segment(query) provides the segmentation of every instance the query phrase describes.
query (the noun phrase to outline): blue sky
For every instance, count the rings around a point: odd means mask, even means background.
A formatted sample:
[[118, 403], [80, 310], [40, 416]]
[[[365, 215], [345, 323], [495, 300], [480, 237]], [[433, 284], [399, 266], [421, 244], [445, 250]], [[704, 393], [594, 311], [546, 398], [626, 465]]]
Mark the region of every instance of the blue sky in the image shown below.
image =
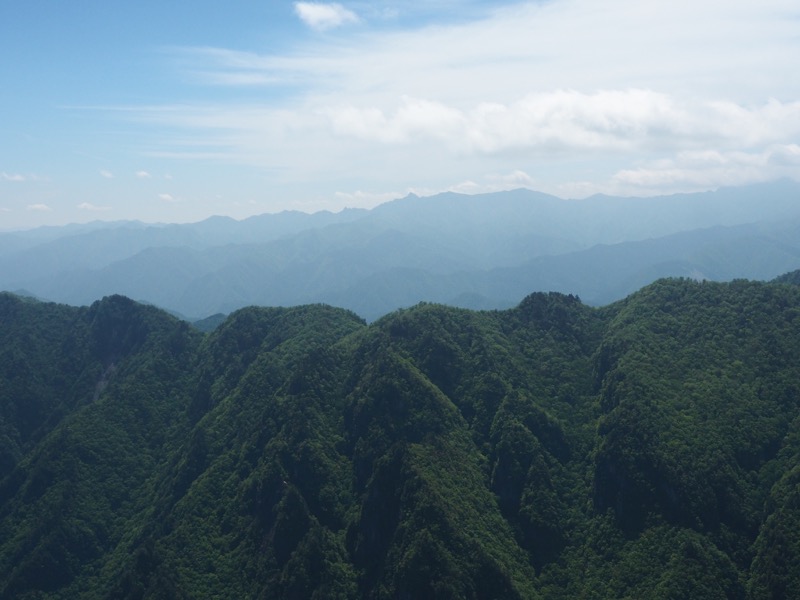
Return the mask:
[[800, 179], [800, 8], [795, 0], [650, 0], [551, 0], [532, 2], [429, 1], [320, 3], [272, 1], [156, 2], [4, 0], [0, 13], [0, 230], [96, 220], [136, 219], [148, 222], [188, 222], [219, 213], [239, 218], [266, 212], [367, 207], [413, 192], [423, 195], [449, 190], [473, 193], [527, 186], [571, 199], [601, 193], [643, 196], [751, 183], [785, 177]]

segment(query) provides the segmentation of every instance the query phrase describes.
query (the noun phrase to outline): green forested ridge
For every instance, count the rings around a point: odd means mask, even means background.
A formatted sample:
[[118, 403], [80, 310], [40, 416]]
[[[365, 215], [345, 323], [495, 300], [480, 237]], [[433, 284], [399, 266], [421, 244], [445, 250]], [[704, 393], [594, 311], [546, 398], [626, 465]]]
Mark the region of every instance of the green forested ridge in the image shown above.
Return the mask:
[[775, 278], [774, 282], [785, 283], [795, 285], [800, 285], [800, 270], [796, 270], [784, 274], [776, 278]]
[[368, 324], [352, 313], [323, 305], [241, 309], [207, 334], [153, 308], [114, 295], [80, 309], [0, 294], [0, 598], [669, 598], [800, 598], [800, 290], [789, 277], [773, 283], [661, 280], [617, 303], [597, 310], [561, 294], [532, 294], [512, 310], [479, 312], [423, 303]]

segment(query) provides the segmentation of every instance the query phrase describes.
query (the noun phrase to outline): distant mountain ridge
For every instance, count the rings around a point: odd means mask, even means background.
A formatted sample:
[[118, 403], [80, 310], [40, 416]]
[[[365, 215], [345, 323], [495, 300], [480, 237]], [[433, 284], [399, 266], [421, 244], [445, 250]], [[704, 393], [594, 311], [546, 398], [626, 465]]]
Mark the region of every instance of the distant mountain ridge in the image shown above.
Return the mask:
[[290, 211], [237, 221], [222, 216], [184, 225], [147, 225], [139, 223], [98, 223], [0, 234], [0, 289], [19, 290], [59, 302], [80, 305], [117, 292], [195, 319], [249, 305], [289, 305], [324, 302], [354, 310], [370, 321], [397, 308], [423, 301], [438, 301], [476, 308], [513, 306], [532, 289], [578, 294], [590, 304], [604, 304], [622, 297], [660, 276], [686, 276], [722, 280], [739, 277], [769, 279], [800, 266], [800, 183], [784, 181], [707, 192], [651, 198], [590, 197], [584, 200], [565, 200], [525, 189], [469, 196], [449, 192], [425, 198], [412, 195], [372, 208], [308, 214]]

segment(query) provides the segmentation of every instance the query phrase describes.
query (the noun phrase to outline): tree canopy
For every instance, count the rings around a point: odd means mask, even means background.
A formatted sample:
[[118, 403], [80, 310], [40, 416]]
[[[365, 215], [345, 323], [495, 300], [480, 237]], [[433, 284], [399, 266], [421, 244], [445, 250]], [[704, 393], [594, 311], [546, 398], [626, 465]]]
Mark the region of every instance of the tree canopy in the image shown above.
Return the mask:
[[0, 293], [0, 598], [520, 598], [800, 598], [800, 289], [789, 281], [712, 283], [667, 278], [603, 309], [587, 307], [575, 296], [535, 293], [511, 310], [479, 312], [428, 303], [392, 313], [369, 325], [351, 312], [323, 305], [240, 309], [207, 333], [154, 308], [115, 295], [79, 309]]

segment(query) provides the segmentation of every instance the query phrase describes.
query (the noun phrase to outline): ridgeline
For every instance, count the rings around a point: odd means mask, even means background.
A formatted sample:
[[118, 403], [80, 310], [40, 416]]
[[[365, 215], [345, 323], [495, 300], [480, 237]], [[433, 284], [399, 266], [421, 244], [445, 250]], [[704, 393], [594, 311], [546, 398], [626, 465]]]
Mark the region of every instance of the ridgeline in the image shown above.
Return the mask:
[[426, 303], [394, 312], [369, 325], [353, 313], [324, 305], [239, 309], [207, 334], [153, 307], [115, 295], [78, 309], [0, 293], [0, 598], [174, 599], [517, 598], [800, 598], [800, 289], [791, 273], [781, 281], [716, 283], [664, 278], [611, 305], [593, 309], [570, 295], [533, 293], [511, 310], [479, 312]]

